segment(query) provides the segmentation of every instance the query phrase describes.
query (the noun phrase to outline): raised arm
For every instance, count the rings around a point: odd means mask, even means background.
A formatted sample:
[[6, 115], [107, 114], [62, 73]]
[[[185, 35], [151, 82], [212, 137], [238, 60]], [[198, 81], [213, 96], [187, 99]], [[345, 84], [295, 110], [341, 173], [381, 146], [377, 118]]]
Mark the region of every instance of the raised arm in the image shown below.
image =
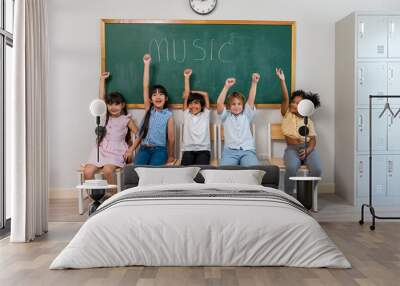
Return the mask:
[[110, 73], [108, 72], [104, 72], [100, 74], [99, 91], [99, 99], [106, 101], [105, 100], [105, 84], [108, 77], [109, 79]]
[[199, 94], [204, 98], [205, 104], [205, 108], [210, 109], [210, 105], [208, 93], [204, 91], [199, 91], [195, 90], [197, 91], [193, 91], [191, 92]]
[[283, 117], [286, 113], [289, 107], [289, 97], [287, 88], [285, 80], [285, 76], [281, 68], [276, 68], [276, 74], [280, 81], [282, 97], [281, 109], [281, 113]]
[[224, 86], [218, 97], [217, 102], [217, 113], [219, 113], [219, 114], [223, 112], [225, 105], [225, 100], [230, 87], [234, 85], [236, 81], [235, 78], [228, 78], [226, 81]]
[[146, 111], [150, 109], [151, 104], [149, 92], [150, 71], [151, 56], [149, 54], [145, 54], [143, 58], [144, 65], [143, 82], [143, 90], [144, 106]]
[[184, 72], [184, 88], [183, 99], [184, 99], [183, 106], [183, 110], [186, 110], [188, 106], [187, 103], [190, 93], [190, 77], [192, 73], [192, 70], [190, 69], [185, 69]]
[[260, 75], [257, 73], [253, 73], [252, 76], [252, 81], [248, 96], [247, 103], [252, 110], [254, 107], [255, 100], [257, 88], [257, 85], [260, 78]]

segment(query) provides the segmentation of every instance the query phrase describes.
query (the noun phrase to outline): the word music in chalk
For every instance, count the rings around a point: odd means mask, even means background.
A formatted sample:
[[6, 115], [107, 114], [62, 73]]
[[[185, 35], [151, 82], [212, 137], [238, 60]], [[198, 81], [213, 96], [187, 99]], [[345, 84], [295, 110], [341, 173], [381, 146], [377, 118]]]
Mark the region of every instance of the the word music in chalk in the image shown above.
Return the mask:
[[149, 42], [148, 51], [152, 55], [154, 60], [170, 62], [175, 61], [173, 62], [182, 63], [188, 61], [196, 61], [200, 62], [205, 61], [218, 61], [221, 63], [228, 63], [232, 62], [228, 55], [233, 56], [232, 50], [228, 49], [232, 49], [234, 44], [232, 34], [231, 38], [227, 41], [217, 44], [215, 39], [208, 39], [206, 40], [198, 38], [192, 40], [180, 39], [179, 40], [166, 38], [158, 39], [153, 39]]

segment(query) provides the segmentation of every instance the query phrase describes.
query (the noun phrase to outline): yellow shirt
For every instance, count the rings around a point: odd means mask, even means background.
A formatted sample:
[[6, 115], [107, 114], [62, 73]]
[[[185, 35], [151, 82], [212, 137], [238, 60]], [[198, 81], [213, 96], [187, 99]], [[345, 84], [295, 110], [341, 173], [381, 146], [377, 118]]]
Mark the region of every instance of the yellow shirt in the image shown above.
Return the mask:
[[[302, 142], [304, 142], [304, 136], [300, 135], [299, 131], [297, 130], [302, 126], [304, 126], [304, 118], [296, 116], [297, 115], [293, 113], [288, 110], [284, 116], [281, 125], [281, 127], [283, 135], [291, 138], [298, 139]], [[307, 136], [307, 142], [311, 141], [310, 140], [310, 137], [316, 136], [316, 134], [312, 120], [309, 117], [307, 126], [309, 130], [309, 134]]]

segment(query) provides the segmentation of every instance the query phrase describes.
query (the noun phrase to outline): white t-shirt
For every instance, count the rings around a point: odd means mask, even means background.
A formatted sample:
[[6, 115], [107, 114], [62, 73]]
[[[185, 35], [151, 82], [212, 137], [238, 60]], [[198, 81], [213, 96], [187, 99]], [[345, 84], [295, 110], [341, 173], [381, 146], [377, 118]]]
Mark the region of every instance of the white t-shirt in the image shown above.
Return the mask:
[[201, 112], [196, 115], [191, 114], [187, 108], [184, 112], [184, 117], [183, 124], [184, 122], [183, 133], [183, 142], [182, 151], [196, 151], [211, 150], [210, 145], [210, 132], [209, 128], [210, 120], [210, 112], [208, 109], [204, 108], [203, 112]]

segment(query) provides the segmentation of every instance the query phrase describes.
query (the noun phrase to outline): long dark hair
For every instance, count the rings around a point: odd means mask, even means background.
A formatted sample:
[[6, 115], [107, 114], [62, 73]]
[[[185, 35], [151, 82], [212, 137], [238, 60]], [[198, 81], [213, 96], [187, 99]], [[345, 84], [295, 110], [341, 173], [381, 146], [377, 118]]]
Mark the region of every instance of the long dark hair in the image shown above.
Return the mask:
[[[105, 95], [105, 102], [107, 105], [116, 104], [125, 104], [122, 110], [122, 115], [126, 115], [128, 114], [127, 110], [126, 101], [122, 94], [118, 92], [112, 92]], [[129, 130], [128, 130], [125, 140], [128, 145], [132, 145], [131, 134]], [[109, 121], [110, 113], [109, 115], [108, 107], [107, 109], [106, 119], [104, 127], [105, 126], [106, 127]], [[99, 144], [101, 143], [104, 138], [107, 132], [103, 132], [100, 137], [99, 140]]]
[[153, 106], [152, 100], [151, 99], [153, 94], [157, 92], [157, 90], [161, 93], [165, 95], [165, 102], [163, 108], [163, 109], [167, 108], [168, 104], [168, 93], [165, 87], [161, 85], [155, 85], [151, 87], [149, 95], [151, 103], [150, 107], [146, 112], [143, 123], [139, 132], [139, 136], [143, 139], [146, 138], [147, 134], [148, 134], [150, 118], [151, 114], [151, 110]]

